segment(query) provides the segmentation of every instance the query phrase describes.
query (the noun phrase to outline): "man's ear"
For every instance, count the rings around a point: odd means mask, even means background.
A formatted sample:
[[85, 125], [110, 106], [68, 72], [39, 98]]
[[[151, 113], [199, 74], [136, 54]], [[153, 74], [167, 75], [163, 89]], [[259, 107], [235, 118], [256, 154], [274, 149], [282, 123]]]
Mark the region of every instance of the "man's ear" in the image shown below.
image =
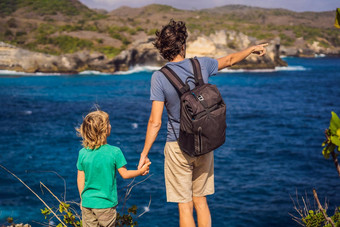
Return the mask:
[[186, 44], [183, 44], [181, 50], [181, 55], [184, 59], [186, 55]]

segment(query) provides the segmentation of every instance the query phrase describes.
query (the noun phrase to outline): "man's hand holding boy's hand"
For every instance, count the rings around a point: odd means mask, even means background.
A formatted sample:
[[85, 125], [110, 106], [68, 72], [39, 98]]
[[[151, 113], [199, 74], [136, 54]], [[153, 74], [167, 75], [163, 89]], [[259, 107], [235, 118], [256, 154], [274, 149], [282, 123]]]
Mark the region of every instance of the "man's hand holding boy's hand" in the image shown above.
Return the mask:
[[151, 164], [151, 162], [149, 161], [143, 165], [140, 170], [141, 170], [143, 176], [148, 174], [149, 172], [149, 167]]
[[142, 154], [141, 155], [140, 160], [138, 165], [138, 169], [142, 168], [143, 165], [151, 161], [149, 160], [148, 156], [146, 156]]

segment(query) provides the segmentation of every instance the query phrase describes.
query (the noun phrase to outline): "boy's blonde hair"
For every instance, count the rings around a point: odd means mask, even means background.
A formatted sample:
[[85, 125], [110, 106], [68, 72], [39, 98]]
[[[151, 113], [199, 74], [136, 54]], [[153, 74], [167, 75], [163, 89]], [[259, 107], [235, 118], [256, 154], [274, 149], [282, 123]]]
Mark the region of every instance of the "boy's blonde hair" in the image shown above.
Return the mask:
[[81, 124], [79, 128], [76, 128], [77, 132], [79, 133], [78, 136], [81, 136], [83, 140], [82, 143], [83, 147], [88, 148], [93, 150], [98, 148], [102, 145], [106, 143], [107, 137], [109, 134], [109, 126], [110, 128], [109, 115], [105, 112], [100, 110], [96, 110], [96, 111], [91, 112], [83, 119], [83, 123]]

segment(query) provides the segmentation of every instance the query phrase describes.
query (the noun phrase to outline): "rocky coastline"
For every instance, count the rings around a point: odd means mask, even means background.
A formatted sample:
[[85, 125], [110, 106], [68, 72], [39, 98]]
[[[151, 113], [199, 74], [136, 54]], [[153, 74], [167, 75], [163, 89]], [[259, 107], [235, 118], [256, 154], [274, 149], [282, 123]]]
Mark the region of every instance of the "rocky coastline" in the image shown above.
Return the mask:
[[[154, 37], [150, 36], [136, 41], [114, 58], [110, 59], [102, 53], [98, 52], [82, 51], [71, 54], [66, 54], [58, 56], [35, 52], [19, 48], [15, 46], [0, 42], [0, 70], [9, 70], [28, 73], [56, 73], [75, 74], [87, 70], [91, 70], [106, 73], [113, 73], [119, 71], [126, 71], [136, 66], [155, 66], [159, 67], [165, 63], [153, 45]], [[199, 35], [189, 34], [187, 45], [187, 57], [201, 56], [205, 56], [217, 58], [243, 49], [255, 44], [268, 42], [267, 54], [263, 57], [259, 57], [255, 55], [251, 55], [243, 61], [231, 67], [233, 69], [273, 69], [278, 66], [287, 66], [286, 62], [279, 57], [282, 55], [300, 57], [313, 57], [317, 54], [338, 56], [340, 53], [340, 49], [326, 49], [319, 46], [317, 42], [312, 43], [309, 48], [299, 48], [299, 46], [289, 47], [281, 46], [279, 38], [268, 40], [257, 40], [242, 33], [233, 31], [226, 31], [222, 30], [208, 36], [200, 34]]]

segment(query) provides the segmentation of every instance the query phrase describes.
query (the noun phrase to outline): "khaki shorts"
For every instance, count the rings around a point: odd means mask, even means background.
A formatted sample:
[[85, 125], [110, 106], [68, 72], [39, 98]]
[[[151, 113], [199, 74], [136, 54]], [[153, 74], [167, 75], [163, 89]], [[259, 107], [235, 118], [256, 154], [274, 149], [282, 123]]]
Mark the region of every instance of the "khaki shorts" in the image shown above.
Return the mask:
[[96, 209], [82, 207], [82, 226], [85, 227], [102, 227], [100, 226], [107, 227], [113, 227], [115, 226], [116, 216], [116, 208]]
[[213, 151], [198, 157], [192, 157], [181, 151], [177, 142], [167, 142], [164, 149], [165, 160], [164, 163], [164, 170], [166, 189], [167, 201], [169, 202], [184, 203], [192, 201], [192, 197], [200, 197], [213, 194], [214, 192], [214, 158]]

